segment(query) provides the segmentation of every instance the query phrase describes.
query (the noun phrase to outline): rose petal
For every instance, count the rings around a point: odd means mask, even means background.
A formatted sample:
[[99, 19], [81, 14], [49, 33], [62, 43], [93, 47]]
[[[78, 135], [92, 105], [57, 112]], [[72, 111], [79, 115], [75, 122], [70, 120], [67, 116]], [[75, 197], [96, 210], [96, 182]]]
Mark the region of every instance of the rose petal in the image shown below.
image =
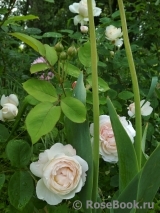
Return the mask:
[[94, 10], [94, 16], [99, 16], [101, 14], [102, 10], [101, 8], [95, 7]]
[[10, 94], [9, 97], [9, 103], [11, 103], [15, 105], [16, 106], [20, 105], [19, 104], [19, 102], [17, 96], [14, 94]]
[[[74, 18], [74, 25], [77, 25], [79, 23], [81, 23], [81, 22], [83, 19], [84, 18], [79, 15], [76, 15]], [[83, 24], [81, 24], [81, 25], [82, 25]]]
[[73, 3], [73, 4], [69, 6], [69, 10], [73, 13], [79, 13], [79, 3]]
[[49, 160], [51, 160], [57, 155], [61, 153], [63, 153], [64, 146], [62, 145], [64, 144], [59, 143], [55, 143], [50, 149], [46, 150], [48, 157]]
[[69, 143], [67, 146], [66, 144], [63, 148], [63, 153], [68, 156], [75, 156], [76, 154], [76, 150], [74, 149], [73, 148]]
[[59, 196], [63, 199], [70, 199], [74, 197], [76, 195], [74, 194], [80, 192], [82, 187], [83, 187], [83, 182], [81, 178], [76, 188], [69, 193], [64, 195], [60, 195], [59, 193]]
[[45, 200], [48, 204], [52, 205], [56, 205], [60, 203], [63, 200], [56, 194], [55, 194], [48, 189], [43, 182], [43, 180], [41, 179], [37, 182], [36, 191], [37, 197], [42, 200]]
[[144, 109], [141, 109], [141, 112], [142, 116], [147, 116], [151, 114], [153, 110], [153, 108], [149, 106], [146, 108], [141, 107]]
[[8, 97], [5, 97], [5, 95], [2, 95], [1, 100], [1, 105], [3, 108], [4, 104], [8, 103]]
[[34, 162], [30, 164], [30, 169], [33, 174], [38, 177], [43, 177], [43, 168], [45, 164], [41, 163], [37, 161], [38, 162]]

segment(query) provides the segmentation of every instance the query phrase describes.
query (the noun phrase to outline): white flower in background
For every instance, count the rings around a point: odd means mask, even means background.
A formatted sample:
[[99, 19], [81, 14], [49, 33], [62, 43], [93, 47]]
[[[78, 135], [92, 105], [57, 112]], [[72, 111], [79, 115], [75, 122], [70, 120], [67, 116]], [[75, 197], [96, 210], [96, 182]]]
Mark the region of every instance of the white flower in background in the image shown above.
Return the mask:
[[106, 26], [106, 30], [105, 32], [106, 38], [114, 43], [114, 45], [118, 47], [119, 49], [123, 44], [123, 39], [119, 37], [122, 37], [123, 33], [121, 32], [121, 28], [116, 28], [115, 26], [111, 25], [107, 27]]
[[[141, 110], [141, 115], [143, 116], [147, 116], [151, 114], [153, 110], [154, 109], [150, 106], [150, 102], [148, 100], [144, 105], [145, 100], [141, 100], [140, 102]], [[130, 109], [128, 111], [128, 115], [131, 117], [135, 117], [135, 103], [132, 103], [132, 105], [131, 103], [127, 109]]]
[[[74, 23], [76, 26], [79, 22], [82, 25], [86, 25], [89, 20], [88, 15], [88, 9], [87, 0], [82, 0], [78, 3], [73, 3], [73, 4], [69, 6], [69, 10], [73, 13], [77, 13], [79, 14], [74, 17]], [[101, 12], [101, 9], [97, 7], [96, 6], [95, 0], [92, 0], [93, 10], [93, 16], [99, 16]]]
[[119, 49], [123, 44], [123, 39], [121, 38], [116, 40], [115, 39], [114, 45], [118, 47]]
[[81, 26], [80, 29], [82, 33], [87, 33], [88, 31], [88, 27], [86, 26]]
[[19, 103], [17, 96], [13, 94], [12, 94], [8, 96], [2, 95], [1, 99], [0, 104], [2, 107], [2, 109], [0, 111], [0, 120], [3, 121], [10, 121], [14, 120], [14, 119], [17, 115], [18, 114], [18, 110], [17, 105], [18, 107]]
[[76, 150], [70, 145], [64, 145], [60, 143], [55, 143], [51, 148], [46, 150], [42, 153], [40, 153], [38, 161], [31, 163], [30, 168], [31, 172], [36, 176], [42, 178], [38, 182], [36, 188], [36, 193], [38, 198], [44, 200], [51, 205], [56, 205], [60, 203], [64, 199], [70, 199], [74, 197], [76, 192], [80, 192], [82, 187], [83, 187], [86, 180], [86, 173], [85, 173], [88, 169], [88, 165], [86, 161], [85, 161], [80, 157], [76, 155]]
[[[103, 160], [107, 162], [116, 163], [118, 160], [118, 156], [116, 143], [110, 119], [110, 116], [106, 115], [101, 115], [100, 117], [99, 115], [100, 129], [99, 139], [100, 141], [100, 155], [102, 156]], [[119, 117], [121, 123], [126, 131], [132, 142], [134, 142], [134, 138], [136, 133], [131, 123], [131, 122], [126, 120], [126, 117]], [[94, 126], [93, 122], [90, 126], [90, 133], [93, 137], [94, 131]]]
[[121, 32], [121, 28], [116, 28], [115, 26], [111, 25], [107, 27], [106, 28], [105, 34], [107, 39], [111, 41], [115, 41], [117, 39], [122, 36], [123, 33]]

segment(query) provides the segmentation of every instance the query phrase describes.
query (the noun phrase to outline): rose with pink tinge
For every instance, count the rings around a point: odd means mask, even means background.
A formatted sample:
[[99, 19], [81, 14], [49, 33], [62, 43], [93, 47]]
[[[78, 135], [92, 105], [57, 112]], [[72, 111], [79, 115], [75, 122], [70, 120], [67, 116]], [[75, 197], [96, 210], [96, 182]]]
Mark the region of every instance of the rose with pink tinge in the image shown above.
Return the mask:
[[40, 199], [45, 200], [48, 204], [52, 205], [56, 205], [60, 203], [64, 199], [70, 199], [74, 197], [76, 192], [80, 192], [86, 180], [86, 171], [88, 170], [88, 166], [87, 162], [80, 157], [76, 155], [76, 150], [70, 145], [64, 145], [60, 143], [55, 143], [51, 148], [46, 150], [39, 155], [39, 161], [31, 163], [30, 168], [31, 172], [36, 176], [42, 178], [38, 182], [36, 188], [37, 197]]
[[[140, 102], [141, 112], [142, 117], [143, 116], [147, 116], [151, 114], [153, 110], [154, 109], [150, 106], [150, 102], [148, 101], [145, 102], [145, 100], [141, 100]], [[131, 103], [133, 104], [130, 104], [128, 108], [127, 107], [128, 111], [128, 115], [131, 117], [135, 117], [135, 103]]]
[[[100, 155], [102, 156], [103, 160], [109, 162], [116, 163], [118, 160], [117, 148], [113, 130], [112, 127], [110, 119], [110, 116], [106, 115], [103, 115], [99, 116], [100, 127], [99, 136], [99, 141], [100, 147], [99, 152], [100, 150]], [[134, 141], [133, 139], [135, 136], [135, 130], [134, 130], [130, 121], [127, 121], [125, 117], [119, 117], [120, 121], [130, 138], [132, 142]], [[93, 136], [94, 126], [93, 122], [90, 126], [90, 134]], [[92, 142], [93, 140], [93, 138], [92, 137]]]

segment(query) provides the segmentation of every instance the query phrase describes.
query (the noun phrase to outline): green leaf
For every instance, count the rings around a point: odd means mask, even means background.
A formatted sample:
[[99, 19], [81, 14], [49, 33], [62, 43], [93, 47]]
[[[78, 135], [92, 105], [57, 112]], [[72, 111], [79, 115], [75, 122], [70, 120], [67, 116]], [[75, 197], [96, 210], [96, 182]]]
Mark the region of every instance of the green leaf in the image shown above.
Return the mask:
[[32, 37], [25, 34], [20, 33], [16, 32], [17, 33], [8, 33], [11, 35], [19, 39], [30, 46], [31, 47], [36, 51], [40, 53], [40, 55], [45, 56], [45, 49], [43, 44], [39, 41]]
[[31, 105], [35, 106], [36, 105], [40, 102], [32, 96], [31, 95], [27, 95], [25, 98], [25, 99], [27, 102], [28, 103]]
[[121, 123], [119, 119], [112, 103], [108, 97], [107, 99], [107, 103], [111, 120], [112, 126], [113, 129], [116, 142], [118, 154], [119, 164], [119, 184], [120, 192], [122, 192], [133, 178], [138, 172], [138, 165], [135, 151], [132, 143], [127, 133]]
[[59, 33], [55, 32], [46, 32], [48, 33], [44, 33], [43, 36], [44, 37], [48, 37], [61, 38], [63, 35]]
[[[105, 92], [109, 90], [110, 89], [108, 85], [102, 78], [98, 77], [98, 88], [99, 92]], [[87, 79], [86, 80], [92, 87], [92, 75], [89, 75]]]
[[52, 212], [57, 213], [63, 213], [61, 212], [65, 213], [69, 213], [70, 210], [69, 209], [67, 204], [64, 203], [58, 206], [55, 206], [47, 205], [47, 209], [48, 211], [46, 212], [50, 213], [54, 213]]
[[11, 165], [17, 167], [23, 167], [27, 165], [29, 163], [31, 155], [31, 148], [29, 144], [25, 141], [21, 140], [12, 140], [7, 144], [6, 151], [7, 155], [10, 161], [11, 161]]
[[44, 45], [46, 52], [46, 58], [50, 65], [52, 66], [56, 63], [58, 59], [57, 54], [54, 48], [54, 47], [49, 46], [48, 44], [44, 44]]
[[[115, 200], [119, 202], [119, 203], [124, 202], [126, 204], [130, 202], [133, 203], [133, 201], [136, 201], [137, 194], [138, 188], [138, 184], [141, 173], [140, 171], [130, 182], [127, 186], [119, 196], [118, 198], [112, 200]], [[114, 213], [130, 213], [130, 210], [127, 208], [124, 209], [120, 208], [115, 208], [114, 211]]]
[[2, 124], [0, 124], [0, 144], [2, 141], [2, 143], [6, 141], [9, 136], [9, 132], [7, 128]]
[[[65, 121], [65, 126], [67, 139], [68, 143], [72, 145], [76, 150], [77, 154], [78, 155], [84, 159], [88, 164], [89, 169], [87, 172], [86, 181], [84, 186], [79, 194], [80, 200], [82, 201], [84, 210], [85, 210], [85, 213], [90, 213], [91, 209], [90, 208], [86, 209], [86, 200], [91, 200], [93, 183], [93, 169], [92, 150], [90, 138], [89, 124], [87, 119], [84, 123], [79, 124], [73, 122], [66, 118]], [[84, 103], [86, 102], [85, 98], [86, 96], [86, 92], [83, 81], [83, 74], [81, 73], [77, 81], [77, 82], [73, 96]]]
[[31, 65], [30, 70], [30, 71], [32, 74], [38, 72], [39, 71], [43, 71], [51, 67], [47, 64], [45, 63], [38, 63], [40, 64], [35, 64]]
[[1, 189], [2, 188], [5, 181], [5, 174], [0, 174], [0, 191]]
[[9, 198], [10, 202], [16, 209], [21, 210], [24, 208], [31, 198], [34, 190], [33, 180], [29, 173], [26, 171], [16, 171], [12, 176], [9, 182], [8, 190]]
[[[142, 170], [142, 173], [139, 181], [138, 188], [137, 201], [139, 202], [139, 206], [143, 205], [144, 202], [152, 202], [159, 188], [160, 184], [160, 163], [160, 146], [158, 146], [151, 155], [148, 160], [144, 166]], [[146, 208], [142, 210], [137, 210], [136, 213], [143, 213], [147, 212], [147, 208]]]
[[155, 89], [158, 82], [158, 78], [159, 77], [156, 76], [152, 77], [152, 79], [150, 89], [145, 101], [143, 104], [144, 105], [149, 99], [153, 94]]
[[80, 97], [78, 98], [84, 105], [86, 102], [86, 89], [83, 82], [83, 72], [81, 72], [79, 76], [75, 87], [73, 91], [73, 96], [76, 97]]
[[118, 96], [120, 99], [125, 100], [130, 99], [135, 96], [134, 95], [132, 92], [127, 91], [123, 91], [119, 93]]
[[36, 79], [29, 79], [29, 80], [24, 83], [23, 82], [23, 87], [27, 92], [29, 94], [38, 100], [44, 102], [52, 102], [52, 103], [57, 101], [58, 99], [58, 97], [56, 93], [56, 90], [53, 85], [49, 82]]
[[86, 67], [91, 67], [91, 47], [90, 42], [86, 42], [84, 45], [79, 48], [78, 55], [80, 62]]
[[4, 22], [3, 26], [6, 26], [8, 24], [15, 23], [13, 22], [20, 21], [24, 21], [36, 19], [40, 19], [38, 18], [40, 17], [36, 16], [29, 14], [31, 15], [21, 16], [14, 16], [10, 17]]
[[76, 123], [81, 123], [85, 121], [86, 119], [86, 109], [83, 103], [80, 101], [74, 98], [70, 97], [65, 97], [65, 98], [61, 100], [61, 108], [63, 112], [66, 116], [68, 118], [72, 121]]
[[47, 102], [42, 102], [34, 107], [29, 113], [27, 116], [26, 120], [26, 124], [27, 130], [31, 138], [33, 144], [37, 142], [41, 137], [42, 136], [48, 133], [53, 129], [60, 117], [61, 113], [61, 109], [59, 106], [55, 106], [51, 103]]
[[80, 69], [73, 65], [67, 62], [64, 64], [64, 69], [67, 74], [77, 78], [80, 74]]

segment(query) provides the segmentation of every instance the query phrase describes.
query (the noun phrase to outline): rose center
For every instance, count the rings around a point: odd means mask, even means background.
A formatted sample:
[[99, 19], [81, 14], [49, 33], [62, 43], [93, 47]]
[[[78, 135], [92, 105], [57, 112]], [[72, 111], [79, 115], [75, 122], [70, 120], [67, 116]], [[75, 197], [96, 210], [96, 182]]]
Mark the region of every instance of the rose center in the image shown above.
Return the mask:
[[55, 176], [54, 178], [56, 182], [60, 185], [65, 186], [65, 187], [68, 186], [73, 182], [74, 178], [72, 170], [68, 167], [65, 167], [61, 168], [57, 171]]

